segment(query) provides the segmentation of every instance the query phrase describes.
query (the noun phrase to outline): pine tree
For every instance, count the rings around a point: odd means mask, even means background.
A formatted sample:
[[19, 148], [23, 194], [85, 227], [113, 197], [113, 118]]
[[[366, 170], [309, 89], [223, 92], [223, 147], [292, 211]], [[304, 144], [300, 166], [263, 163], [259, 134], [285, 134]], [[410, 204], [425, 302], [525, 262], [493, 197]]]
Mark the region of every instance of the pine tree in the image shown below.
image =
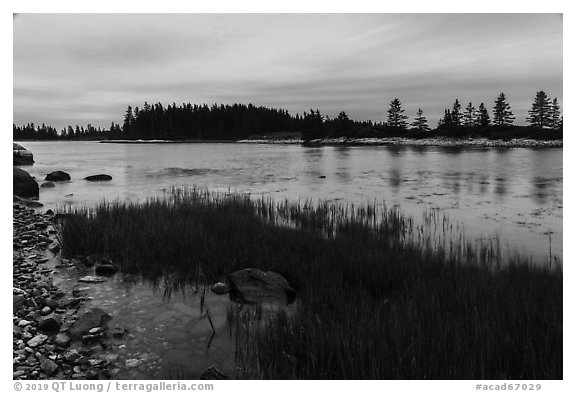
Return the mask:
[[410, 125], [414, 128], [420, 131], [428, 131], [431, 129], [430, 128], [427, 123], [427, 119], [424, 115], [423, 117], [423, 112], [421, 108], [418, 108], [417, 112], [417, 116], [415, 117], [414, 122]]
[[471, 127], [474, 125], [474, 121], [476, 110], [477, 109], [473, 106], [472, 102], [469, 102], [468, 106], [466, 107], [466, 111], [464, 115], [464, 125], [467, 127]]
[[452, 126], [458, 127], [461, 125], [462, 121], [462, 115], [460, 111], [461, 110], [461, 106], [458, 99], [456, 99], [454, 103], [452, 113], [451, 111], [452, 121]]
[[557, 130], [561, 129], [562, 127], [562, 119], [560, 113], [560, 108], [557, 97], [556, 99], [555, 97], [552, 102], [551, 109], [551, 125], [552, 129]]
[[482, 103], [481, 103], [476, 113], [474, 124], [477, 127], [488, 127], [490, 124], [490, 119], [489, 114], [484, 104]]
[[388, 112], [387, 124], [389, 127], [398, 128], [403, 130], [406, 129], [407, 125], [406, 119], [408, 119], [408, 116], [404, 115], [404, 109], [402, 109], [400, 99], [396, 98], [390, 102], [390, 107], [387, 112]]
[[438, 125], [437, 128], [451, 128], [453, 125], [453, 121], [452, 114], [449, 109], [445, 109], [444, 116], [438, 121]]
[[505, 93], [501, 93], [496, 100], [493, 109], [493, 125], [500, 127], [513, 125], [515, 118], [512, 113], [510, 109], [510, 105], [506, 101]]
[[542, 129], [552, 127], [552, 107], [549, 99], [544, 91], [538, 91], [534, 100], [532, 107], [529, 111], [529, 117], [525, 120], [529, 121], [530, 125]]

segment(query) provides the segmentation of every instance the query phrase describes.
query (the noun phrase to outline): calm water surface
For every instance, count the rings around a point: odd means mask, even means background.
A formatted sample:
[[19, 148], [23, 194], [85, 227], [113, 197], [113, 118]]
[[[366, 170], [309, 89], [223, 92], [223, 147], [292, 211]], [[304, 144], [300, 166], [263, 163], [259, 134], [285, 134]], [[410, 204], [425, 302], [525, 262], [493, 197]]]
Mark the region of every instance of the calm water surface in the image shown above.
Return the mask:
[[[33, 152], [36, 163], [25, 168], [41, 183], [47, 173], [57, 170], [68, 172], [73, 180], [58, 184], [53, 188], [40, 188], [40, 199], [45, 209], [66, 206], [91, 206], [103, 199], [139, 201], [149, 196], [161, 194], [174, 185], [199, 186], [222, 190], [230, 189], [278, 198], [324, 200], [346, 202], [383, 202], [390, 207], [398, 204], [401, 210], [418, 221], [426, 210], [437, 209], [463, 230], [469, 239], [483, 241], [498, 236], [503, 248], [528, 256], [538, 263], [548, 263], [550, 251], [561, 264], [563, 199], [562, 149], [451, 149], [436, 147], [307, 147], [288, 145], [213, 144], [102, 144], [94, 142], [28, 142], [23, 145]], [[217, 333], [211, 340], [211, 330], [200, 313], [199, 297], [177, 294], [169, 299], [146, 283], [135, 283], [127, 276], [118, 274], [104, 283], [88, 285], [77, 283], [80, 276], [94, 273], [82, 268], [60, 268], [54, 277], [57, 284], [67, 290], [80, 289], [91, 298], [90, 307], [101, 307], [113, 317], [113, 324], [130, 330], [124, 339], [107, 349], [119, 355], [115, 378], [140, 379], [180, 377], [196, 378], [209, 366], [214, 365], [231, 375], [235, 372], [233, 341], [228, 333], [226, 311], [230, 304], [226, 296], [207, 295], [207, 301]], [[99, 173], [111, 174], [111, 182], [89, 183], [82, 178]], [[137, 366], [126, 364], [138, 359]]]
[[[287, 145], [215, 144], [105, 144], [94, 142], [28, 142], [23, 145], [33, 151], [36, 164], [25, 168], [40, 181], [51, 171], [62, 170], [71, 174], [72, 182], [57, 184], [55, 188], [41, 188], [40, 201], [48, 208], [66, 205], [77, 206], [92, 205], [105, 198], [138, 201], [151, 195], [160, 194], [174, 185], [195, 185], [217, 189], [228, 189], [296, 200], [308, 198], [344, 202], [378, 201], [390, 206], [399, 205], [403, 212], [419, 220], [424, 209], [438, 209], [463, 228], [466, 235], [470, 240], [494, 238], [498, 234], [503, 248], [515, 250], [538, 261], [548, 261], [551, 247], [553, 256], [562, 261], [563, 172], [562, 174], [562, 148], [534, 149], [464, 149], [460, 148], [383, 146], [371, 147], [307, 147]], [[114, 179], [110, 182], [91, 183], [83, 180], [85, 176], [99, 173], [111, 174]]]

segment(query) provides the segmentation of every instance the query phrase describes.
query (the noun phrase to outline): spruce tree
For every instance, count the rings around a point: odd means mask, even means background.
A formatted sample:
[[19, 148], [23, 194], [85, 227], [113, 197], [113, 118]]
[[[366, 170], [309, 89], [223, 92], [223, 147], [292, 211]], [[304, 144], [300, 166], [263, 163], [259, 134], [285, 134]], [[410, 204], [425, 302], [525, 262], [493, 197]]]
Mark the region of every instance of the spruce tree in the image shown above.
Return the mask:
[[552, 102], [551, 109], [551, 125], [552, 129], [557, 130], [562, 128], [562, 119], [560, 113], [560, 108], [557, 97], [556, 99], [555, 97]]
[[500, 93], [495, 102], [493, 109], [493, 125], [500, 127], [508, 126], [512, 126], [515, 119], [511, 110], [510, 105], [506, 102], [506, 98], [504, 93]]
[[477, 110], [475, 119], [474, 124], [477, 127], [488, 127], [490, 124], [490, 119], [489, 114], [484, 104], [480, 103], [478, 110]]
[[404, 110], [401, 105], [400, 99], [396, 98], [390, 102], [390, 107], [387, 112], [388, 112], [387, 125], [391, 127], [402, 129], [406, 129], [407, 125], [406, 119], [408, 119], [408, 116], [404, 115]]
[[452, 125], [456, 127], [460, 126], [462, 122], [462, 115], [460, 111], [461, 110], [461, 106], [458, 99], [456, 99], [454, 103], [452, 113], [451, 112], [452, 118]]
[[417, 116], [415, 117], [414, 122], [410, 125], [414, 128], [420, 131], [428, 131], [431, 129], [430, 128], [427, 123], [427, 119], [424, 115], [423, 117], [423, 112], [421, 108], [418, 108], [417, 112]]
[[476, 108], [473, 106], [472, 102], [469, 102], [468, 106], [466, 107], [466, 111], [464, 115], [464, 125], [467, 127], [472, 127], [474, 124], [474, 120], [476, 112]]
[[549, 99], [544, 91], [538, 91], [534, 100], [532, 107], [529, 111], [529, 116], [526, 120], [530, 123], [531, 126], [540, 128], [541, 129], [548, 128], [552, 128], [552, 107]]

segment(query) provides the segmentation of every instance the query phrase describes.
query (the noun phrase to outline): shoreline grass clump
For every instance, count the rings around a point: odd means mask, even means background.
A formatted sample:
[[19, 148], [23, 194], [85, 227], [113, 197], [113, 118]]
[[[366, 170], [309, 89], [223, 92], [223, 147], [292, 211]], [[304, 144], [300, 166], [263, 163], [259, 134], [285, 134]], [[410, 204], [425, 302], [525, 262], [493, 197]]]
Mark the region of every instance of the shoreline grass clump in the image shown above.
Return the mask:
[[167, 196], [153, 198], [141, 204], [119, 202], [103, 203], [93, 209], [79, 210], [63, 222], [60, 233], [64, 255], [106, 254], [124, 271], [179, 289], [191, 284], [199, 285], [219, 279], [234, 271], [248, 267], [274, 271], [286, 277], [298, 294], [298, 307], [289, 317], [283, 312], [268, 315], [264, 327], [245, 318], [232, 324], [240, 378], [305, 379], [562, 379], [562, 268], [533, 264], [519, 259], [503, 261], [497, 245], [471, 242], [453, 234], [454, 228], [437, 213], [429, 213], [429, 220], [418, 226], [398, 210], [372, 204], [356, 206], [343, 204], [275, 202], [264, 198], [254, 200], [243, 194], [210, 192], [193, 188], [172, 190]]

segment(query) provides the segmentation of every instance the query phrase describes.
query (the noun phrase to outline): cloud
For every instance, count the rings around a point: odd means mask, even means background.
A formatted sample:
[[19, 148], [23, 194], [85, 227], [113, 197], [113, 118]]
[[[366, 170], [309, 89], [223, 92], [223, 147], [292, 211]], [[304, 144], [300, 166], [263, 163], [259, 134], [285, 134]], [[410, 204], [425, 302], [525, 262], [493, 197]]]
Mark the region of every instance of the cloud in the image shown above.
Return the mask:
[[550, 14], [163, 14], [22, 14], [14, 20], [14, 119], [15, 123], [44, 122], [60, 128], [69, 123], [89, 123], [107, 127], [111, 121], [120, 121], [126, 105], [138, 106], [145, 101], [219, 103], [245, 102], [286, 108], [293, 113], [316, 108], [332, 116], [345, 109], [355, 119], [383, 120], [389, 100], [400, 97], [411, 117], [421, 106], [432, 124], [457, 97], [463, 102], [484, 102], [489, 108], [499, 91], [506, 92], [512, 106], [527, 111], [536, 90], [545, 89], [550, 96], [562, 98], [562, 19]]

